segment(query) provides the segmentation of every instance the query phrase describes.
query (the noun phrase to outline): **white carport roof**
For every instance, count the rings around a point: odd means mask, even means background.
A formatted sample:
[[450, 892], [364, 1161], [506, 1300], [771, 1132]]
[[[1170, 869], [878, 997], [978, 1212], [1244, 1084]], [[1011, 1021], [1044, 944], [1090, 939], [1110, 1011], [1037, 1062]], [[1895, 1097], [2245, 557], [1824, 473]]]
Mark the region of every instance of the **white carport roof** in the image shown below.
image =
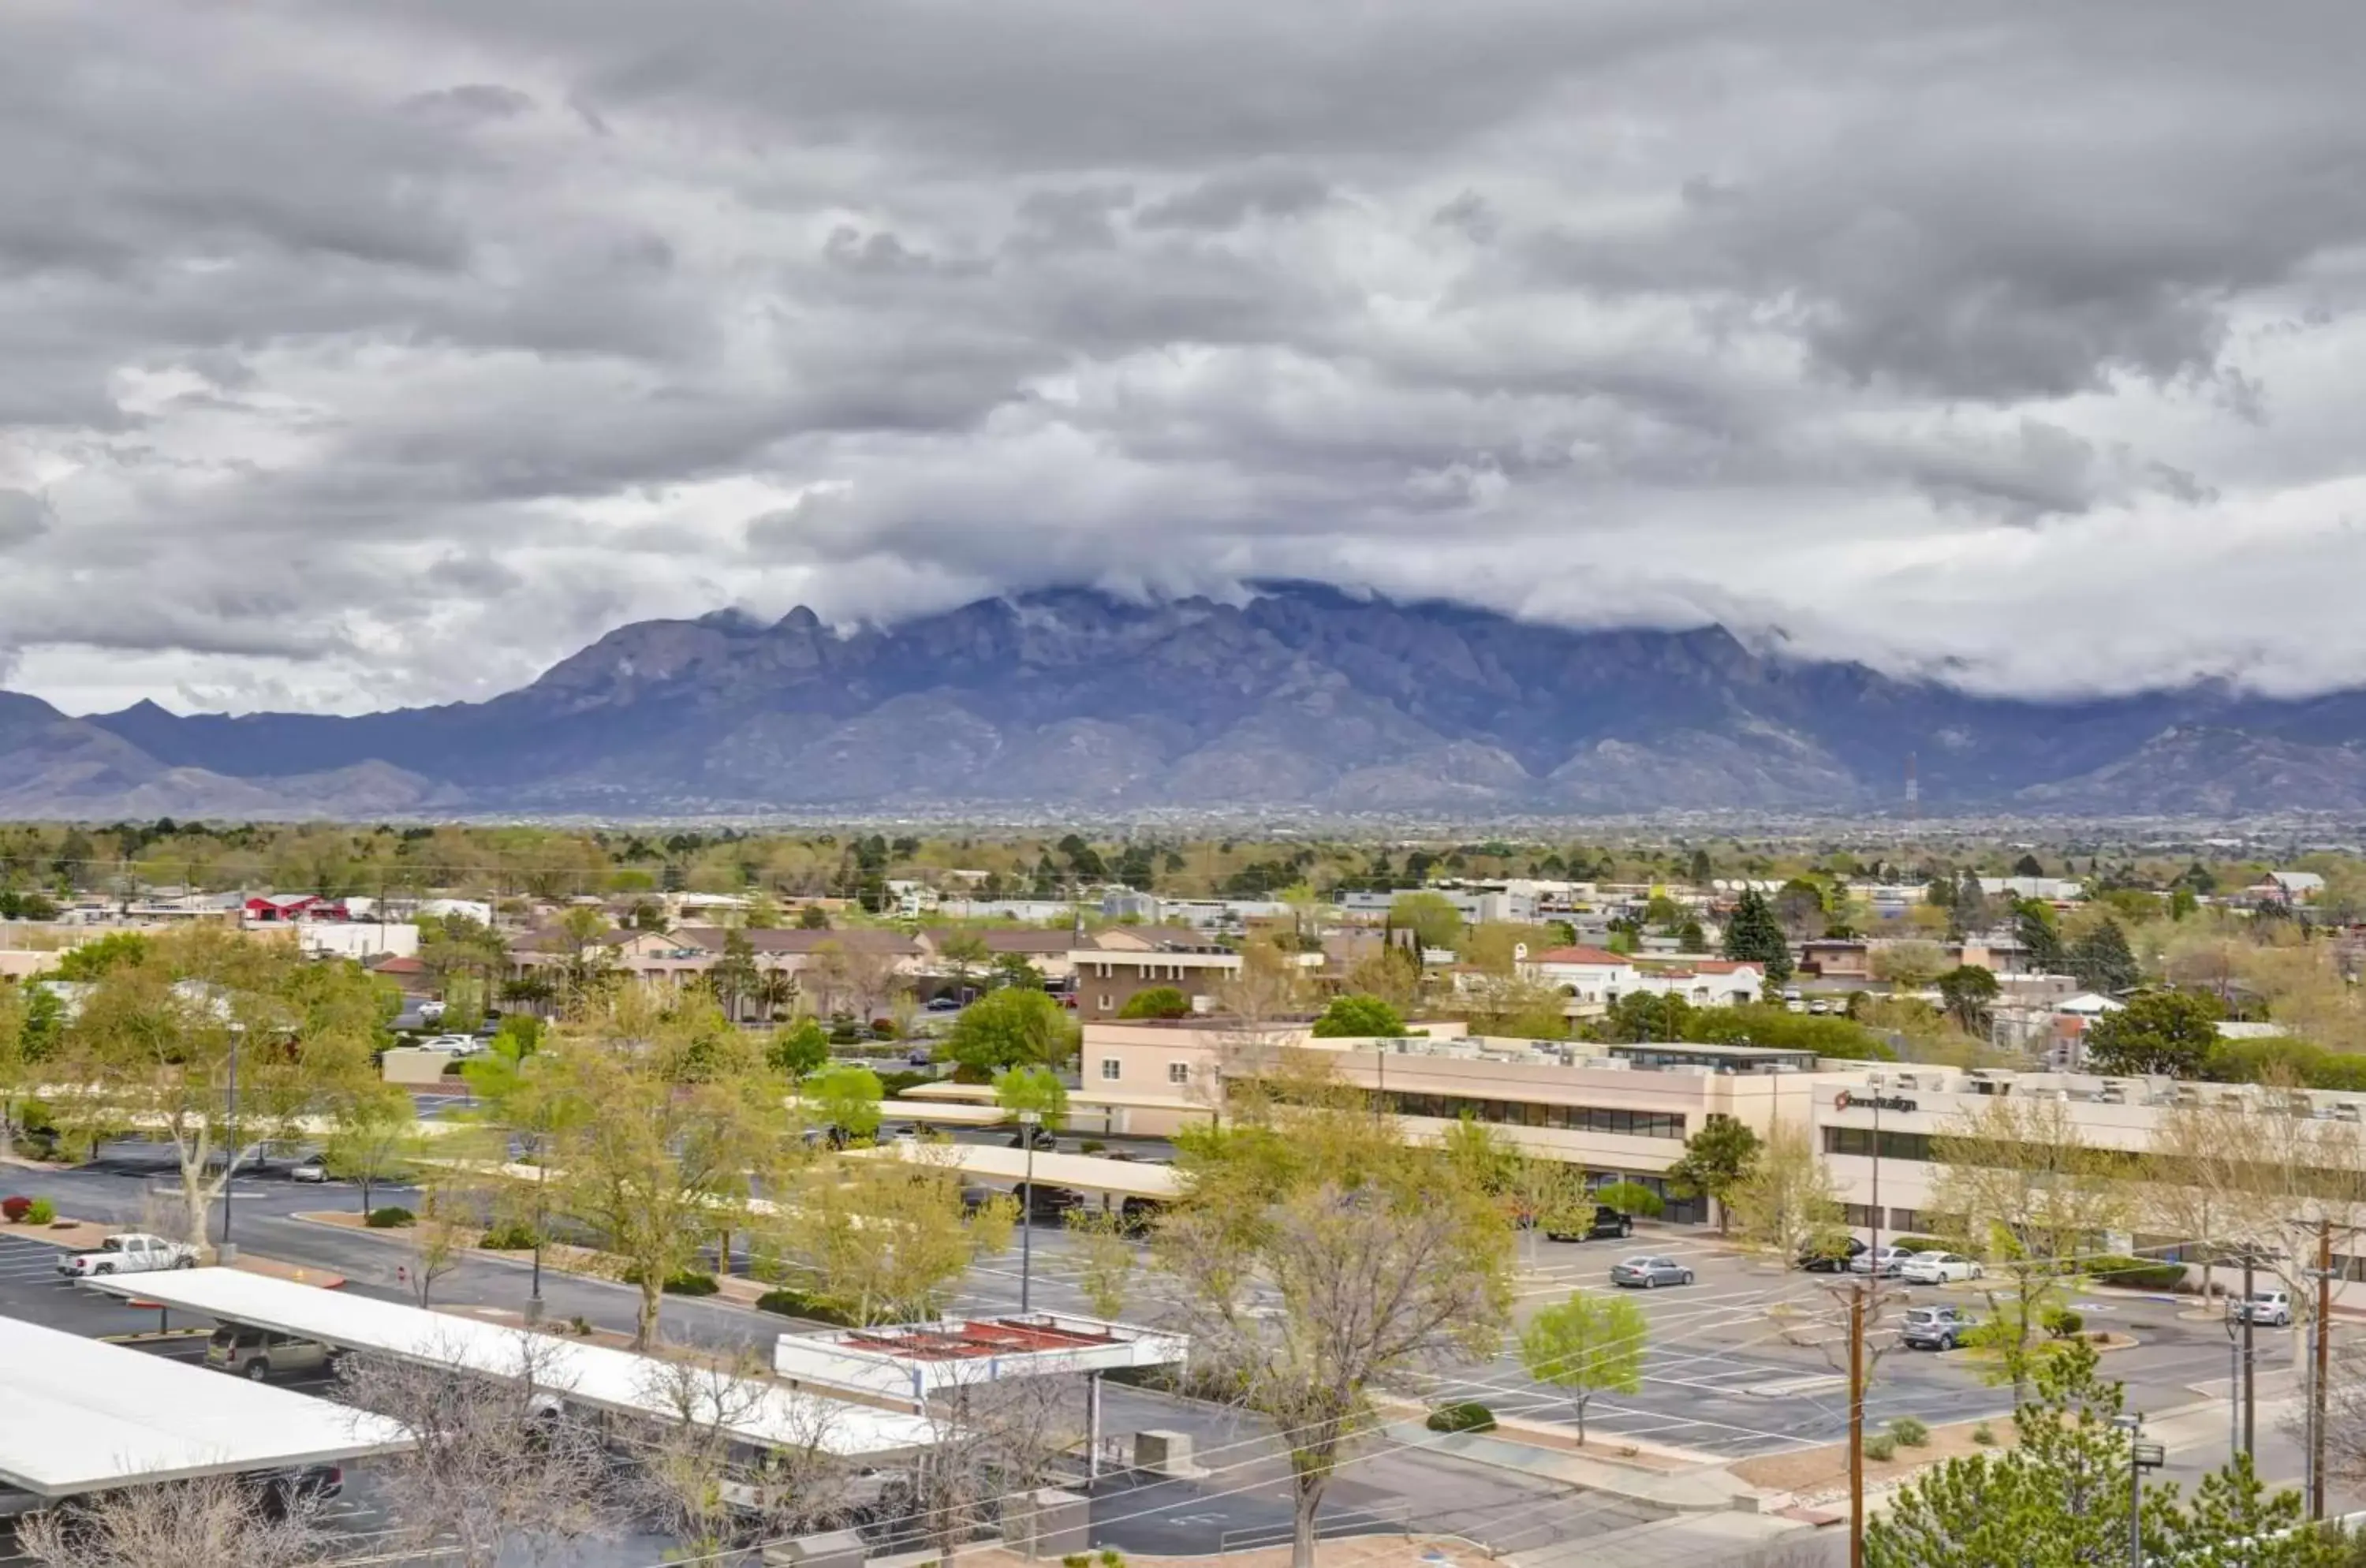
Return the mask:
[[[487, 1376], [513, 1380], [530, 1371], [538, 1384], [571, 1402], [657, 1420], [680, 1418], [662, 1379], [675, 1365], [661, 1359], [472, 1318], [290, 1282], [223, 1267], [84, 1280], [91, 1289], [419, 1363], [460, 1367]], [[938, 1434], [929, 1423], [912, 1416], [805, 1393], [763, 1380], [754, 1382], [752, 1395], [732, 1398], [746, 1413], [728, 1424], [734, 1435], [754, 1444], [798, 1448], [812, 1446], [839, 1457], [853, 1458], [908, 1451], [933, 1443]], [[541, 1358], [529, 1369], [524, 1359], [530, 1345]]]
[[0, 1483], [50, 1498], [125, 1485], [353, 1459], [409, 1447], [403, 1429], [385, 1418], [327, 1401], [12, 1318], [0, 1318]]
[[[1179, 1174], [1170, 1166], [1069, 1154], [1037, 1152], [1032, 1160], [1032, 1179], [1042, 1185], [1170, 1201], [1181, 1194]], [[919, 1145], [899, 1141], [883, 1146], [848, 1150], [848, 1157], [888, 1157], [943, 1163], [972, 1176], [1013, 1183], [1025, 1179], [1028, 1168], [1026, 1150], [997, 1145]]]

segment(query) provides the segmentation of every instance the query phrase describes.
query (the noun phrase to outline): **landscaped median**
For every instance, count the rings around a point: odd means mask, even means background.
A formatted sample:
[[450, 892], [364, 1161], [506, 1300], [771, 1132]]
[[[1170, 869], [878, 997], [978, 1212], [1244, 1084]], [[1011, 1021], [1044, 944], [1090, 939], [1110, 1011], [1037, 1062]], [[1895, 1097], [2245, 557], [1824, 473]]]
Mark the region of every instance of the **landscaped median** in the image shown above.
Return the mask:
[[[633, 1284], [629, 1264], [613, 1255], [563, 1243], [546, 1242], [541, 1249], [542, 1267], [546, 1271], [614, 1283]], [[666, 1293], [683, 1296], [713, 1296], [732, 1305], [756, 1309], [772, 1290], [763, 1282], [737, 1277], [687, 1271], [667, 1281]], [[291, 1216], [299, 1221], [355, 1232], [406, 1247], [415, 1246], [407, 1234], [412, 1228], [407, 1210], [402, 1220], [372, 1220], [389, 1213], [381, 1208], [368, 1215], [351, 1211], [300, 1212]], [[497, 1233], [463, 1231], [454, 1250], [466, 1255], [521, 1263], [532, 1261], [533, 1246], [490, 1247], [486, 1241], [511, 1239]]]

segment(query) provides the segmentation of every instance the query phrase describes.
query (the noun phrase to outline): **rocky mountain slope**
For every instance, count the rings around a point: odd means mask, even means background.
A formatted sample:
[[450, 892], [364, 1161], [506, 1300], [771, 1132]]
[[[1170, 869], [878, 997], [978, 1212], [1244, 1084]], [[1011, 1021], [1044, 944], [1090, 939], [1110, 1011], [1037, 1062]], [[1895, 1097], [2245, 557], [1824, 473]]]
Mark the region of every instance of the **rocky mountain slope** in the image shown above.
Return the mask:
[[1927, 808], [2000, 807], [2068, 814], [2366, 807], [2366, 692], [2276, 703], [2212, 687], [2070, 705], [1987, 699], [1849, 664], [1767, 658], [1721, 629], [1583, 631], [1529, 624], [1463, 606], [1368, 600], [1322, 587], [1283, 584], [1237, 606], [1195, 598], [1146, 606], [1072, 590], [983, 602], [891, 627], [833, 632], [803, 608], [769, 626], [733, 613], [622, 626], [522, 689], [488, 702], [345, 717], [287, 715], [178, 716], [151, 704], [77, 720], [28, 697], [0, 695], [0, 815], [81, 816], [580, 812], [624, 815], [805, 807], [1037, 803], [1082, 810], [1169, 806], [1605, 813], [1698, 808], [1871, 809], [1898, 801], [1907, 753], [1917, 754]]

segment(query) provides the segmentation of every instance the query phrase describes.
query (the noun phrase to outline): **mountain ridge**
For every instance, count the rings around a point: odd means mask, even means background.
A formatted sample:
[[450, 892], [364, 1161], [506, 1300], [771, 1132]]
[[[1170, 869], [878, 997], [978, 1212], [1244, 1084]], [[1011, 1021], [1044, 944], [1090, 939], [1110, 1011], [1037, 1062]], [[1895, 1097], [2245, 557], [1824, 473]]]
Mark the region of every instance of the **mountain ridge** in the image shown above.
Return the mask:
[[517, 689], [485, 701], [355, 715], [174, 715], [152, 703], [74, 719], [33, 698], [0, 693], [0, 810], [14, 816], [530, 814], [648, 815], [1031, 803], [1054, 807], [1633, 814], [1664, 809], [1869, 810], [1899, 800], [1907, 756], [1916, 756], [1926, 806], [2083, 815], [2366, 808], [2366, 690], [2286, 700], [2248, 696], [2218, 684], [2066, 703], [1989, 697], [1849, 663], [1754, 649], [1725, 628], [1576, 630], [1447, 602], [1398, 602], [1312, 583], [1268, 584], [1239, 604], [1197, 597], [1138, 603], [1077, 588], [987, 599], [896, 624], [833, 630], [805, 606], [767, 623], [736, 611], [620, 626]]

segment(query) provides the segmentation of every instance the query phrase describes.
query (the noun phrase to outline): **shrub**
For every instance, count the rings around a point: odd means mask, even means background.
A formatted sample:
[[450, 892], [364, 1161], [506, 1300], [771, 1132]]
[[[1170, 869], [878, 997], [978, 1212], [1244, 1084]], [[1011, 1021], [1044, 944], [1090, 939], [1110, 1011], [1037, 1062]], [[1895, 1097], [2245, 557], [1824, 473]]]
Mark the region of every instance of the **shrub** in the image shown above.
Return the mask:
[[2092, 1259], [2086, 1271], [2098, 1282], [2124, 1288], [2166, 1291], [2174, 1289], [2184, 1281], [2186, 1271], [2182, 1263], [2129, 1257], [2106, 1257]]
[[20, 1224], [25, 1222], [29, 1212], [32, 1201], [29, 1198], [20, 1195], [13, 1195], [0, 1201], [0, 1218], [10, 1224]]
[[56, 1218], [56, 1211], [54, 1203], [47, 1198], [37, 1198], [31, 1201], [26, 1218], [28, 1223], [40, 1225], [50, 1225]]
[[1118, 1016], [1121, 1020], [1169, 1020], [1188, 1017], [1192, 1010], [1189, 999], [1179, 988], [1173, 987], [1154, 987], [1132, 995], [1121, 1008]]
[[413, 1224], [415, 1216], [411, 1210], [399, 1206], [386, 1206], [369, 1212], [366, 1217], [366, 1224], [370, 1228], [397, 1228]]
[[759, 1299], [757, 1305], [760, 1310], [788, 1316], [805, 1318], [828, 1323], [851, 1325], [851, 1320], [834, 1309], [814, 1300], [801, 1290], [783, 1286], [768, 1290]]
[[1092, 1558], [1090, 1553], [1082, 1551], [1065, 1554], [1061, 1559], [1062, 1568], [1091, 1568]]
[[[660, 1287], [663, 1293], [689, 1296], [706, 1296], [715, 1294], [720, 1288], [715, 1276], [693, 1269], [685, 1269], [669, 1275]], [[641, 1270], [628, 1266], [620, 1277], [625, 1284], [637, 1285], [641, 1282]]]
[[1898, 1442], [1894, 1436], [1885, 1433], [1866, 1435], [1863, 1443], [1863, 1450], [1865, 1458], [1877, 1462], [1887, 1461], [1895, 1457]]
[[1970, 1435], [1971, 1440], [1977, 1445], [1984, 1447], [1995, 1446], [1998, 1438], [1989, 1423], [1983, 1421], [1977, 1425]]
[[1951, 1250], [1949, 1244], [1936, 1236], [1915, 1235], [1895, 1236], [1889, 1244], [1913, 1252]]
[[2049, 1337], [2056, 1339], [2067, 1339], [2079, 1334], [2083, 1329], [2083, 1316], [2077, 1310], [2066, 1307], [2055, 1306], [2045, 1309], [2041, 1314], [2041, 1325]]
[[1425, 1425], [1428, 1429], [1443, 1433], [1482, 1432], [1494, 1429], [1496, 1423], [1491, 1410], [1484, 1405], [1474, 1402], [1462, 1402], [1439, 1407], [1428, 1416]]
[[1079, 1154], [1089, 1155], [1103, 1153], [1108, 1147], [1103, 1141], [1096, 1139], [1085, 1139], [1079, 1142], [1078, 1148]]
[[510, 1251], [533, 1250], [541, 1239], [531, 1225], [514, 1222], [487, 1230], [479, 1245], [486, 1249]]
[[1105, 1547], [1098, 1552], [1098, 1562], [1101, 1568], [1122, 1568], [1125, 1561], [1122, 1552], [1113, 1548]]
[[579, 1337], [589, 1337], [593, 1332], [593, 1326], [587, 1318], [579, 1314], [570, 1318], [567, 1325], [569, 1332]]
[[1894, 1419], [1888, 1423], [1888, 1434], [1898, 1445], [1909, 1448], [1926, 1447], [1931, 1438], [1927, 1425], [1916, 1418], [1906, 1416]]
[[1650, 1189], [1633, 1181], [1621, 1181], [1609, 1184], [1595, 1190], [1592, 1196], [1597, 1203], [1610, 1207], [1624, 1215], [1657, 1218], [1664, 1212], [1664, 1201]]

